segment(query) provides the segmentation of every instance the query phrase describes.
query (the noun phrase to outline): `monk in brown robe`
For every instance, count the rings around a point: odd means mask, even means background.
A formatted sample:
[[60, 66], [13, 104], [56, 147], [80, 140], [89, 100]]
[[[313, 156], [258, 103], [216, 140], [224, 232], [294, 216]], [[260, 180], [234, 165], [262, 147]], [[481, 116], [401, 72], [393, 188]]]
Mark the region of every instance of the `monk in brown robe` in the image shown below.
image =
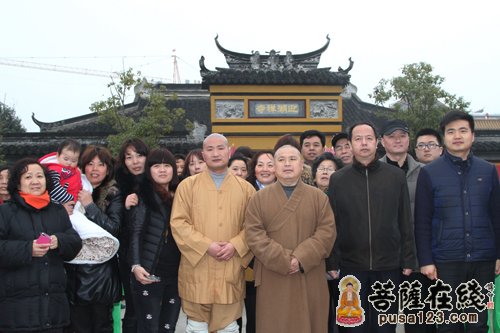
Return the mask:
[[255, 282], [257, 289], [256, 314], [256, 332], [261, 333], [297, 332], [306, 333], [326, 332], [328, 327], [328, 317], [329, 295], [325, 273], [325, 259], [330, 254], [336, 235], [334, 217], [327, 198], [321, 190], [303, 183], [300, 179], [304, 163], [299, 150], [288, 144], [277, 149], [274, 157], [277, 182], [257, 192], [250, 201], [247, 211], [245, 222], [246, 240], [256, 259], [254, 264]]

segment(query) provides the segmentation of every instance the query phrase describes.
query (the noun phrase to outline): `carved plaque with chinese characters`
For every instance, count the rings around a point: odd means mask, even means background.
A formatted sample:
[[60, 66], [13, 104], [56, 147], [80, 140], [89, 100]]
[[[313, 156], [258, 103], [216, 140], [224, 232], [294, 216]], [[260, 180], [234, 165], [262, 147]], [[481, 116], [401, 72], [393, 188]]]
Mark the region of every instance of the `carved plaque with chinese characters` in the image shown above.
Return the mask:
[[276, 117], [305, 118], [305, 100], [249, 100], [249, 117], [254, 118], [272, 118]]

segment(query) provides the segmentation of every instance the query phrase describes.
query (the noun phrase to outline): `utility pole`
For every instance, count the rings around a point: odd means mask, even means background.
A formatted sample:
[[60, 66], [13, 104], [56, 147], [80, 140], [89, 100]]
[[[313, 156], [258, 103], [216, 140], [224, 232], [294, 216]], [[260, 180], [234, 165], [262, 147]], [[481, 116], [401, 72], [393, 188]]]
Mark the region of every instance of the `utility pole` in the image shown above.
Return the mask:
[[172, 56], [174, 60], [173, 61], [173, 68], [174, 66], [173, 75], [173, 83], [175, 84], [179, 84], [181, 83], [178, 66], [177, 61], [177, 57], [175, 54], [176, 49], [173, 49], [172, 52], [174, 53]]

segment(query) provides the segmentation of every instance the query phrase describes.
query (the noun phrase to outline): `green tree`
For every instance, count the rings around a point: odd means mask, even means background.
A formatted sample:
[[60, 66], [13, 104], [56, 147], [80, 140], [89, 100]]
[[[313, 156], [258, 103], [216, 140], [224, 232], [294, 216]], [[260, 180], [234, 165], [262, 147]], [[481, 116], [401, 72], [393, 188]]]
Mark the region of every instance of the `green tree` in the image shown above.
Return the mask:
[[[110, 150], [115, 154], [117, 154], [123, 142], [127, 139], [135, 137], [143, 139], [151, 148], [157, 147], [161, 138], [169, 133], [173, 130], [175, 124], [184, 120], [185, 129], [191, 130], [192, 126], [190, 121], [184, 119], [186, 111], [181, 108], [167, 109], [166, 104], [167, 99], [165, 91], [159, 88], [153, 88], [146, 80], [141, 78], [141, 72], [134, 73], [132, 69], [119, 74], [118, 82], [113, 80], [108, 84], [111, 96], [105, 100], [96, 102], [90, 106], [90, 110], [98, 114], [100, 122], [108, 125], [116, 132], [109, 135], [107, 139]], [[143, 110], [143, 114], [126, 114], [124, 111], [124, 106], [129, 93], [135, 86], [140, 84], [143, 85], [149, 93], [143, 96], [148, 102], [146, 106]], [[175, 95], [170, 99], [176, 99]]]
[[[21, 120], [16, 114], [15, 109], [1, 102], [0, 103], [0, 136], [6, 133], [17, 133], [26, 132], [26, 128], [22, 125]], [[0, 150], [0, 165], [5, 163], [4, 159], [4, 155], [2, 150]]]
[[462, 97], [458, 97], [445, 91], [441, 86], [445, 79], [442, 77], [433, 73], [433, 67], [429, 64], [422, 62], [405, 65], [402, 69], [402, 75], [388, 79], [382, 79], [369, 96], [374, 99], [376, 104], [381, 105], [388, 103], [394, 103], [390, 106], [398, 112], [388, 112], [384, 115], [389, 118], [397, 118], [407, 122], [414, 136], [418, 130], [428, 127], [437, 129], [442, 116], [449, 110], [457, 110], [466, 111], [471, 103], [465, 101]]
[[26, 132], [26, 128], [22, 125], [21, 120], [16, 114], [15, 109], [1, 102], [0, 103], [0, 134], [7, 133], [15, 133]]

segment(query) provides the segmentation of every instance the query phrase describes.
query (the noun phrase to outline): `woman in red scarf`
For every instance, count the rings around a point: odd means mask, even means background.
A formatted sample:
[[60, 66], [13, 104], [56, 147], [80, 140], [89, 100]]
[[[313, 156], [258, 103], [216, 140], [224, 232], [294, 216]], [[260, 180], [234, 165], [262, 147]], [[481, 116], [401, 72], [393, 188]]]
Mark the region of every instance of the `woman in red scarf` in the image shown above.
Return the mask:
[[51, 203], [47, 190], [47, 171], [34, 159], [26, 158], [19, 161], [12, 167], [8, 184], [8, 190], [12, 195], [11, 200], [0, 206], [0, 332], [62, 332], [64, 327], [69, 324], [69, 306], [66, 294], [66, 274], [64, 268], [64, 261], [73, 259], [81, 249], [81, 239], [73, 228], [66, 210], [60, 205]]

